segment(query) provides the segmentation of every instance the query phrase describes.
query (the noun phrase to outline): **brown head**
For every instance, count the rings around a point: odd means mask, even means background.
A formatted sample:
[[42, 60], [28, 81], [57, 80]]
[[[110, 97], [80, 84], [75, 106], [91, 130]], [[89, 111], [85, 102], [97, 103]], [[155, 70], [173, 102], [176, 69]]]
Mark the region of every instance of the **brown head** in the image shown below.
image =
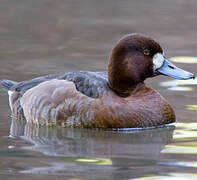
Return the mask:
[[[138, 34], [129, 34], [122, 38], [115, 46], [112, 50], [108, 67], [109, 84], [111, 88], [119, 94], [124, 96], [128, 96], [131, 92], [137, 85], [142, 83], [147, 78], [155, 76], [161, 74], [167, 75], [179, 79], [187, 79], [194, 78], [194, 75], [188, 72], [184, 71], [179, 72], [180, 69], [172, 64], [164, 57], [162, 48], [156, 41], [151, 38], [144, 35]], [[181, 76], [184, 72], [186, 76]], [[176, 74], [178, 69], [178, 77]]]

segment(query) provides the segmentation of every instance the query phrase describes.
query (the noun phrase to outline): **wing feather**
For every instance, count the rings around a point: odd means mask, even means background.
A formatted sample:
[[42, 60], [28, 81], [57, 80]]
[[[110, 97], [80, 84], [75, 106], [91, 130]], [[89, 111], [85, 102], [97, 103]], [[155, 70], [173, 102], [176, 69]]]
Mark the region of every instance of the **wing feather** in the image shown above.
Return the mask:
[[108, 85], [108, 80], [107, 73], [105, 72], [99, 72], [81, 71], [76, 71], [78, 72], [73, 72], [54, 74], [36, 78], [31, 80], [20, 82], [12, 86], [11, 89], [12, 91], [16, 91], [21, 93], [23, 95], [25, 92], [33, 87], [34, 87], [43, 82], [48, 81], [54, 79], [63, 79], [65, 80], [74, 82], [75, 85], [77, 90], [86, 95], [93, 98], [98, 98], [104, 92], [109, 88]]

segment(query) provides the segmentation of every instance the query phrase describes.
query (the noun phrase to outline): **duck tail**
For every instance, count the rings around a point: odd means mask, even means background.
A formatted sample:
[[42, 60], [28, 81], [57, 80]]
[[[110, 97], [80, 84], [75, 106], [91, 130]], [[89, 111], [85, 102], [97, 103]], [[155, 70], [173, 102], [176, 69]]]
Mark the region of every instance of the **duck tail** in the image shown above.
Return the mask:
[[0, 80], [0, 84], [5, 90], [9, 91], [12, 87], [13, 86], [17, 84], [17, 82], [9, 80]]

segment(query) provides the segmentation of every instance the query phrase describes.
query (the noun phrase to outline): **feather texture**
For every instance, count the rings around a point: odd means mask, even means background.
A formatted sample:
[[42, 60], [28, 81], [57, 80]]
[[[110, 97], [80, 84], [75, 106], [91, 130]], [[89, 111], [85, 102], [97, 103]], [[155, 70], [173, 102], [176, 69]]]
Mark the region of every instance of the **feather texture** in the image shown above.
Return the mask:
[[[90, 97], [97, 98], [108, 88], [108, 80], [107, 73], [105, 72], [97, 72], [83, 71], [79, 71], [77, 72], [73, 72], [54, 74], [45, 76], [26, 81], [21, 82], [13, 84], [10, 88], [12, 91], [16, 91], [20, 93], [22, 95], [28, 90], [34, 87], [43, 82], [48, 81], [54, 79], [64, 80], [73, 82], [75, 85], [77, 90], [86, 95]], [[6, 83], [8, 80], [5, 81], [5, 82]]]

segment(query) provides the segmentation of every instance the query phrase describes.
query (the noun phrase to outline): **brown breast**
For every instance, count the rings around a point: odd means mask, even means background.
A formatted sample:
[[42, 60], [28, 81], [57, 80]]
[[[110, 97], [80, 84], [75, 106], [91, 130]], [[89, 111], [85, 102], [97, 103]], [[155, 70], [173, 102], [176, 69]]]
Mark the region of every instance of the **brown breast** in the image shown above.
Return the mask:
[[138, 128], [156, 126], [171, 123], [175, 121], [175, 115], [173, 110], [171, 106], [167, 102], [159, 93], [154, 90], [143, 85], [136, 92], [130, 96], [126, 98], [119, 97], [111, 91], [106, 93], [100, 100], [97, 105], [97, 109], [95, 113], [95, 122], [96, 126], [100, 126], [106, 128], [108, 127], [113, 128]]

